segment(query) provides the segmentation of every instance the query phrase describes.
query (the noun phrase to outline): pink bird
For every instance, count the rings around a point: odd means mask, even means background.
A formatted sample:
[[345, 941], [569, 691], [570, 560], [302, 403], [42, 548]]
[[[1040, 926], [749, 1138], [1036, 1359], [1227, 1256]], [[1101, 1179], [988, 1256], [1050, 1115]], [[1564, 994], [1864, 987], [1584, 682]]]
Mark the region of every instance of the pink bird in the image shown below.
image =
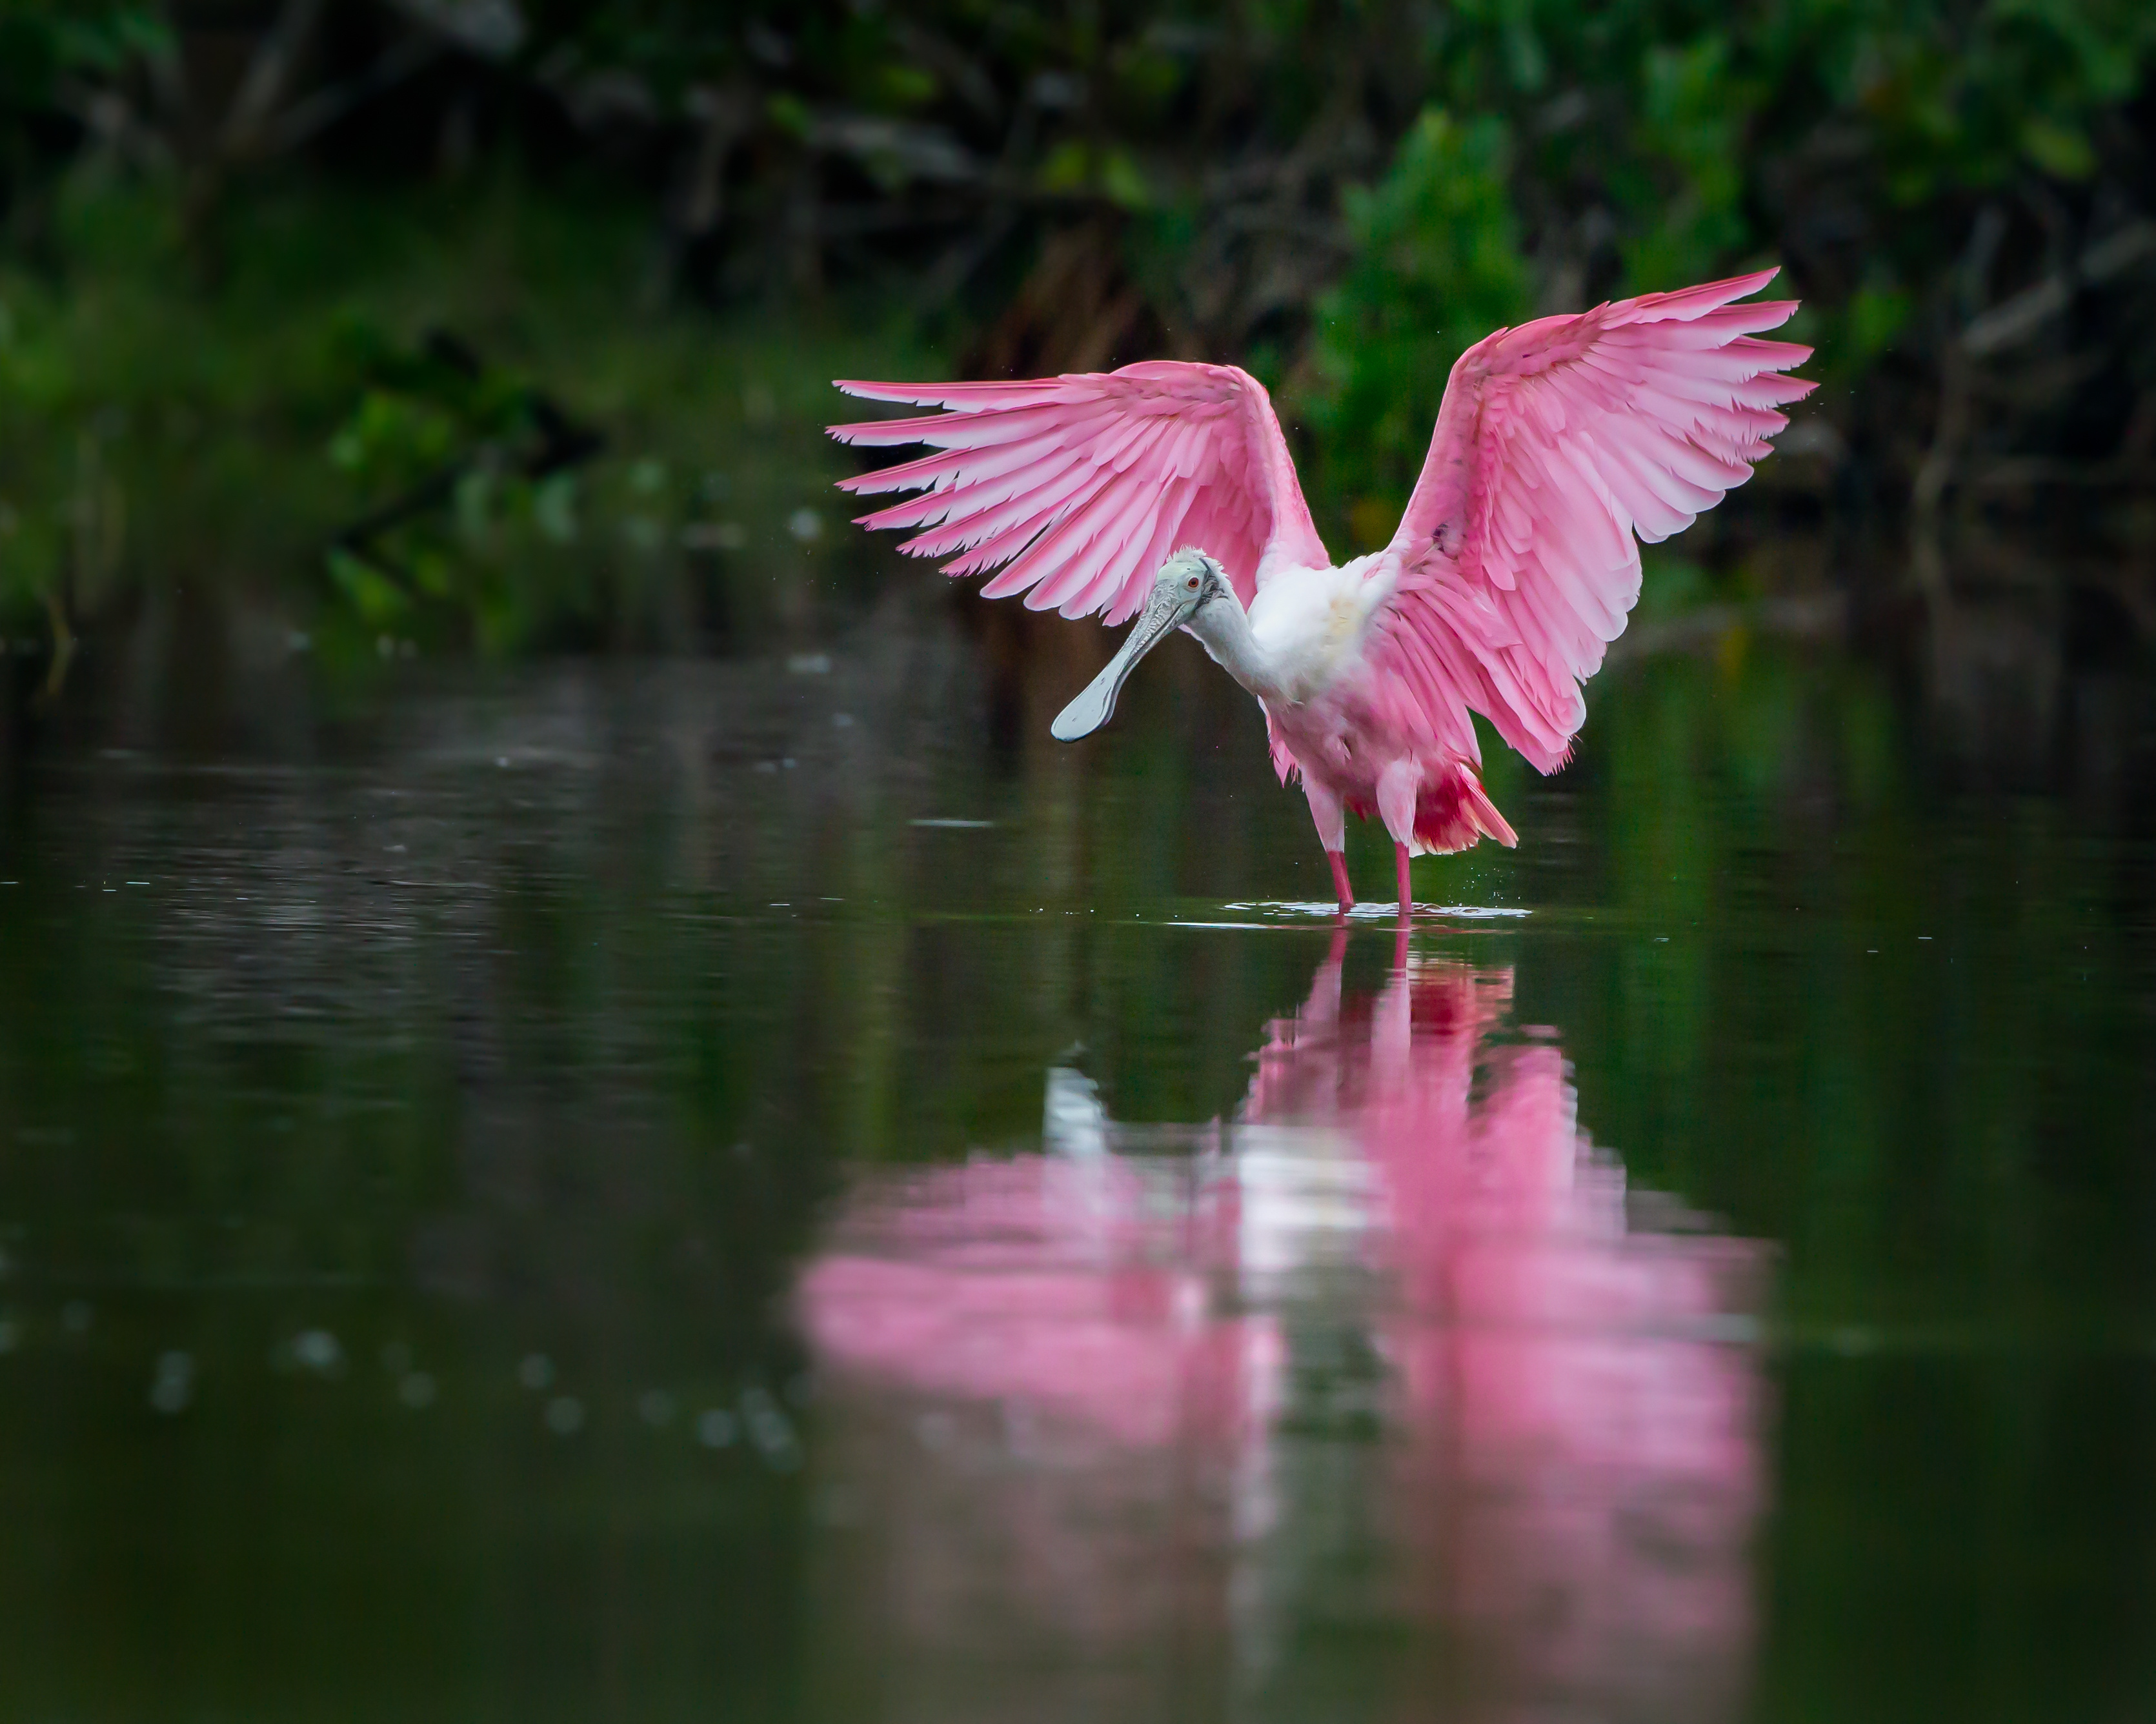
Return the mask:
[[1473, 711], [1544, 774], [1563, 767], [1585, 713], [1580, 684], [1597, 669], [1640, 592], [1638, 546], [1678, 533], [1747, 478], [1811, 382], [1783, 374], [1810, 357], [1810, 347], [1756, 338], [1794, 313], [1795, 301], [1736, 303], [1773, 280], [1771, 270], [1502, 329], [1466, 351], [1451, 370], [1430, 451], [1397, 532], [1383, 550], [1335, 566], [1317, 534], [1267, 392], [1237, 367], [1167, 361], [1028, 382], [912, 384], [839, 381], [854, 396], [949, 409], [936, 415], [831, 427], [839, 441], [875, 447], [927, 443], [938, 452], [840, 482], [855, 494], [925, 488], [925, 494], [860, 517], [861, 525], [915, 530], [901, 547], [962, 577], [1005, 566], [983, 588], [989, 598], [1024, 594], [1029, 608], [1138, 621], [1109, 664], [1055, 720], [1053, 735], [1073, 741], [1103, 726], [1135, 664], [1174, 628], [1183, 628], [1260, 703], [1282, 782], [1299, 773], [1343, 912], [1354, 904], [1344, 861], [1344, 811], [1378, 815], [1394, 843], [1401, 914], [1410, 909], [1409, 857], [1517, 839], [1483, 790]]

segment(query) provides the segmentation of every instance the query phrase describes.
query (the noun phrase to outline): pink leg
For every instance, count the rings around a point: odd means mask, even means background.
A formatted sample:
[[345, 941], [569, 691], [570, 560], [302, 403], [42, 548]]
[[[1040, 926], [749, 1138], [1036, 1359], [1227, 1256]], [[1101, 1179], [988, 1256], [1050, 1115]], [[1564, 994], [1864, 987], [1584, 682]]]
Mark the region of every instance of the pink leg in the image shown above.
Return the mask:
[[1384, 767], [1378, 775], [1377, 798], [1380, 816], [1394, 843], [1399, 913], [1404, 918], [1410, 913], [1412, 904], [1409, 845], [1414, 839], [1418, 798], [1422, 776], [1421, 767], [1413, 758], [1401, 758]]
[[1355, 901], [1344, 864], [1344, 811], [1341, 800], [1329, 784], [1306, 769], [1303, 775], [1304, 788], [1321, 844], [1327, 854], [1340, 909], [1343, 913], [1353, 909]]
[[1326, 853], [1331, 869], [1340, 910], [1344, 913], [1353, 909], [1355, 902], [1344, 862], [1344, 855], [1339, 850], [1327, 849]]

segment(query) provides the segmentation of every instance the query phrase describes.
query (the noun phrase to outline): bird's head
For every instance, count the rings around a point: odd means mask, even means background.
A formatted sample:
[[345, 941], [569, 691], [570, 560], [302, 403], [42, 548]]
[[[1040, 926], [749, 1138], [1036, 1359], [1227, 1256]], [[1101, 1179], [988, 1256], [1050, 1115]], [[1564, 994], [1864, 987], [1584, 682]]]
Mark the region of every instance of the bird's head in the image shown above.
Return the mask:
[[1234, 597], [1222, 565], [1207, 553], [1193, 546], [1176, 551], [1161, 567], [1144, 607], [1117, 653], [1087, 687], [1064, 709], [1051, 726], [1051, 734], [1060, 741], [1076, 741], [1107, 722], [1124, 682], [1138, 661], [1176, 628], [1187, 625], [1207, 606]]
[[1222, 565], [1208, 553], [1194, 546], [1184, 546], [1168, 557], [1158, 573], [1147, 609], [1148, 616], [1156, 606], [1170, 603], [1181, 613], [1175, 618], [1175, 625], [1185, 624], [1205, 606], [1233, 593]]

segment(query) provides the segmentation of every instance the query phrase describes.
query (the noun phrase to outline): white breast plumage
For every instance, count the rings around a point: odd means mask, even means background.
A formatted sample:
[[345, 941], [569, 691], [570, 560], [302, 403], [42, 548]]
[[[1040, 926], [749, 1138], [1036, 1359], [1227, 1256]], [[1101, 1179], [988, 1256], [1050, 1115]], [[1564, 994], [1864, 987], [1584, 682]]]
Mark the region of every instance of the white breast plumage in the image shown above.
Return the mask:
[[1391, 580], [1365, 578], [1373, 557], [1363, 557], [1336, 568], [1283, 570], [1271, 577], [1256, 595], [1249, 613], [1251, 631], [1266, 654], [1284, 697], [1298, 704], [1314, 698], [1362, 659], [1363, 639], [1372, 616], [1390, 590]]

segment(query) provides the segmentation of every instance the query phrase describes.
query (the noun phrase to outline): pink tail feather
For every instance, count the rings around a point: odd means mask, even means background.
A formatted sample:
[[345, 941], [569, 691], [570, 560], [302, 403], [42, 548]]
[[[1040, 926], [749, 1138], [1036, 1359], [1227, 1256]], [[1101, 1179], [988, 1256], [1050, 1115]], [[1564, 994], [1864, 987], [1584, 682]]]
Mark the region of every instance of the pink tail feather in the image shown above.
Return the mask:
[[1461, 762], [1433, 782], [1425, 782], [1418, 794], [1414, 834], [1418, 854], [1446, 854], [1469, 849], [1486, 836], [1509, 848], [1517, 845], [1517, 834], [1491, 801], [1471, 767]]

